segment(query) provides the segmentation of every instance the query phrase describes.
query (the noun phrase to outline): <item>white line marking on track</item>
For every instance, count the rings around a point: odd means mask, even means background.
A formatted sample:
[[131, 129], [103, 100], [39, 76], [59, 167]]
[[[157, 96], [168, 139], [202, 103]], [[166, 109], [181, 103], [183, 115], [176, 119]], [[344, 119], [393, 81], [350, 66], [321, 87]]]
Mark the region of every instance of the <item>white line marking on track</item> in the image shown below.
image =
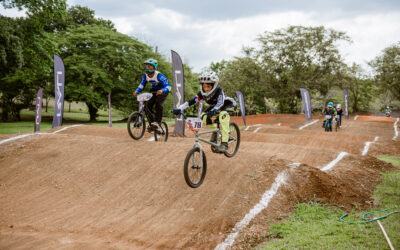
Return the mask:
[[259, 127], [253, 131], [253, 133], [257, 133], [261, 128], [262, 127]]
[[328, 171], [330, 170], [339, 162], [346, 156], [348, 155], [348, 153], [344, 151], [340, 152], [336, 158], [321, 168], [321, 171]]
[[251, 127], [258, 127], [263, 125], [261, 124], [253, 124], [255, 125], [250, 125], [245, 128], [244, 131], [248, 131]]
[[366, 156], [371, 145], [377, 141], [378, 141], [379, 137], [377, 135], [374, 139], [374, 141], [369, 141], [365, 142], [365, 145], [363, 149], [361, 154], [363, 155], [361, 156]]
[[232, 246], [234, 242], [240, 231], [248, 225], [251, 221], [253, 219], [263, 210], [268, 207], [269, 203], [278, 191], [281, 186], [286, 183], [288, 176], [286, 171], [282, 171], [284, 172], [279, 173], [275, 180], [270, 189], [265, 192], [258, 203], [247, 213], [241, 221], [236, 224], [232, 231], [225, 239], [222, 243], [218, 244], [215, 248], [217, 250], [224, 250]]
[[394, 124], [394, 134], [395, 132], [393, 139], [393, 140], [397, 140], [395, 139], [397, 138], [399, 133], [398, 130], [398, 125], [397, 125], [399, 121], [399, 118], [397, 118], [395, 123]]
[[295, 162], [293, 163], [291, 163], [287, 166], [291, 168], [296, 168], [300, 166], [301, 164], [302, 163]]
[[66, 130], [74, 127], [82, 126], [82, 124], [75, 124], [77, 125], [73, 125], [65, 127], [56, 131], [52, 132], [52, 134], [55, 134]]
[[0, 145], [5, 143], [13, 141], [27, 137], [35, 135], [44, 135], [55, 134], [57, 133], [73, 127], [82, 126], [82, 124], [78, 124], [76, 125], [68, 126], [61, 129], [53, 132], [51, 133], [35, 133], [25, 134], [13, 137], [6, 139], [0, 141]]
[[354, 118], [354, 121], [357, 120], [358, 116], [357, 114]]
[[35, 135], [33, 134], [25, 134], [21, 135], [13, 137], [6, 139], [0, 141], [0, 144], [6, 143], [12, 141], [24, 138], [30, 136]]
[[300, 127], [299, 126], [299, 130], [301, 130], [308, 126], [312, 125], [313, 124], [314, 124], [320, 120], [317, 119], [315, 120]]

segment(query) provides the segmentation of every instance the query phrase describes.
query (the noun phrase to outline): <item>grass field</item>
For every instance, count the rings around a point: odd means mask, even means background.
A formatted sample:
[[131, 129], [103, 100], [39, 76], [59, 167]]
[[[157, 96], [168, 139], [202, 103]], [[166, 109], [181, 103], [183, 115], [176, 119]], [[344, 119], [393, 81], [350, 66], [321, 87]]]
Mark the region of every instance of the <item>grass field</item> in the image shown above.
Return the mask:
[[[310, 203], [306, 204], [298, 204], [293, 213], [288, 219], [281, 223], [270, 226], [269, 238], [268, 242], [257, 247], [257, 249], [389, 249], [388, 245], [380, 229], [376, 222], [368, 223], [360, 223], [352, 224], [340, 222], [339, 218], [344, 212], [338, 208], [332, 207], [317, 203]], [[382, 173], [382, 182], [375, 189], [374, 196], [377, 206], [376, 210], [385, 209], [390, 209], [390, 211], [400, 211], [400, 171]], [[396, 213], [381, 221], [390, 238], [395, 249], [400, 249], [400, 213]], [[392, 164], [400, 168], [400, 156], [380, 156], [379, 158]], [[358, 221], [363, 212], [352, 212], [346, 221]]]
[[[99, 110], [97, 120], [96, 122], [89, 122], [89, 115], [86, 108], [83, 104], [79, 104], [74, 103], [71, 107], [71, 112], [68, 112], [68, 107], [65, 107], [63, 125], [82, 123], [86, 124], [102, 126], [108, 126], [108, 110]], [[17, 122], [0, 122], [0, 134], [11, 134], [32, 133], [34, 130], [34, 123], [35, 115], [34, 111], [28, 110], [26, 109], [21, 111], [21, 121]], [[49, 107], [47, 113], [43, 108], [42, 113], [41, 132], [45, 132], [52, 128], [52, 121], [54, 113], [53, 107]], [[126, 121], [124, 121], [125, 115], [124, 117], [123, 113], [117, 110], [112, 110], [112, 117], [113, 127], [124, 128], [126, 127]], [[170, 118], [164, 118], [168, 125], [172, 125], [174, 123], [174, 119]]]

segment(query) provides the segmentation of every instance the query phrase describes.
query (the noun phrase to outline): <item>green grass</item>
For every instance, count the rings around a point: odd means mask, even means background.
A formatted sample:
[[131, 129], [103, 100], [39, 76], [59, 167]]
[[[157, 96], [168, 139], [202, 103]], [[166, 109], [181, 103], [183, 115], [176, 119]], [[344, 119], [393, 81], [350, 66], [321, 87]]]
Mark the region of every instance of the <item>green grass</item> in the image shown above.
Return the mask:
[[[4, 122], [0, 123], [0, 134], [15, 134], [28, 133], [32, 133], [34, 130], [34, 122], [32, 121], [23, 121], [19, 122]], [[41, 125], [41, 131], [44, 132], [51, 128], [52, 125], [51, 122], [42, 122]]]
[[400, 156], [386, 155], [382, 155], [378, 157], [379, 160], [380, 158], [380, 160], [388, 162], [394, 165], [395, 166], [400, 167]]
[[[86, 110], [84, 106], [77, 104], [71, 107], [71, 112], [68, 112], [68, 107], [65, 107], [64, 116], [64, 125], [68, 124], [85, 123], [83, 124], [102, 126], [108, 126], [108, 110], [99, 110], [97, 120], [96, 122], [89, 122], [89, 115]], [[35, 115], [33, 111], [25, 109], [21, 111], [21, 122], [4, 122], [0, 123], [0, 134], [10, 134], [31, 133], [33, 132]], [[42, 115], [41, 132], [45, 132], [51, 128], [54, 111], [53, 107], [49, 107], [47, 113], [44, 108], [42, 111]], [[119, 111], [113, 109], [112, 119], [113, 121], [112, 126], [118, 128], [126, 128], [126, 122], [122, 120], [126, 117]], [[176, 119], [165, 117], [164, 120], [169, 126], [173, 125]]]
[[[281, 223], [272, 225], [269, 230], [270, 238], [266, 243], [257, 247], [257, 249], [389, 249], [383, 235], [376, 222], [361, 224], [351, 224], [340, 222], [339, 217], [344, 213], [340, 209], [316, 203], [302, 204], [297, 205], [292, 215], [285, 221]], [[391, 209], [391, 211], [400, 211], [400, 171], [382, 173], [382, 182], [375, 188], [374, 197], [377, 204], [376, 210], [383, 209]], [[400, 249], [400, 213], [396, 213], [381, 221], [393, 244], [396, 249]], [[360, 216], [365, 212], [352, 212], [346, 221], [359, 221]], [[390, 162], [397, 157], [388, 156], [379, 159], [385, 159]]]

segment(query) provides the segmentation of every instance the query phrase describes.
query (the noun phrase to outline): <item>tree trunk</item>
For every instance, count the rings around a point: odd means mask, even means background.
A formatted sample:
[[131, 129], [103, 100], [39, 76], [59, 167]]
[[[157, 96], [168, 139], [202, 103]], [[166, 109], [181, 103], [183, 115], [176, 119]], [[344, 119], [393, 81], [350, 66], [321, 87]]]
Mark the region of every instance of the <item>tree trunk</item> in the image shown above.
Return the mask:
[[6, 122], [7, 121], [10, 119], [10, 114], [11, 110], [10, 106], [9, 101], [4, 95], [3, 98], [0, 99], [2, 99], [0, 103], [1, 103], [2, 113], [2, 121]]
[[49, 99], [46, 95], [46, 102], [45, 111], [47, 114], [48, 110], [48, 105]]
[[90, 118], [90, 122], [96, 121], [96, 120], [98, 109], [92, 105], [87, 103], [86, 105], [87, 105], [89, 112]]

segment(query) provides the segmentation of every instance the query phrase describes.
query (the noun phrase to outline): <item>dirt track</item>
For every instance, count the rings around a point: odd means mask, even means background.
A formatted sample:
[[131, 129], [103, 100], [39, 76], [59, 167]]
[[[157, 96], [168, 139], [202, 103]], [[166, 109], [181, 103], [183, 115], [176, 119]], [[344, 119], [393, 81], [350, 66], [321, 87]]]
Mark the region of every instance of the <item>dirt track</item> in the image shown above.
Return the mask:
[[[314, 199], [335, 204], [346, 208], [371, 206], [370, 191], [379, 178], [378, 171], [391, 167], [371, 157], [360, 157], [365, 141], [372, 141], [379, 135], [378, 141], [371, 146], [370, 155], [382, 153], [383, 147], [399, 153], [399, 143], [391, 140], [393, 136], [393, 120], [386, 118], [362, 117], [355, 121], [345, 120], [341, 132], [323, 133], [320, 122], [301, 130], [297, 129], [303, 124], [303, 116], [267, 115], [249, 118], [250, 124], [263, 124], [242, 130], [242, 143], [238, 155], [231, 159], [207, 151], [208, 169], [205, 183], [198, 189], [190, 189], [184, 181], [182, 171], [183, 159], [194, 141], [190, 138], [170, 138], [168, 143], [149, 142], [146, 137], [141, 141], [133, 141], [124, 129], [83, 126], [69, 129], [59, 133], [32, 137], [0, 146], [0, 249], [78, 248], [83, 249], [108, 248], [128, 249], [137, 248], [212, 248], [222, 241], [235, 225], [259, 200], [262, 195], [270, 186], [279, 172], [286, 170], [291, 173], [291, 182], [273, 199], [271, 205], [239, 236], [236, 247], [249, 247], [266, 235], [265, 224], [286, 215], [296, 202]], [[318, 169], [334, 159], [340, 151], [348, 151], [351, 155], [343, 159], [331, 172], [325, 173]], [[295, 162], [304, 164], [300, 168], [290, 169], [287, 164]], [[352, 181], [361, 185], [352, 185]]]

